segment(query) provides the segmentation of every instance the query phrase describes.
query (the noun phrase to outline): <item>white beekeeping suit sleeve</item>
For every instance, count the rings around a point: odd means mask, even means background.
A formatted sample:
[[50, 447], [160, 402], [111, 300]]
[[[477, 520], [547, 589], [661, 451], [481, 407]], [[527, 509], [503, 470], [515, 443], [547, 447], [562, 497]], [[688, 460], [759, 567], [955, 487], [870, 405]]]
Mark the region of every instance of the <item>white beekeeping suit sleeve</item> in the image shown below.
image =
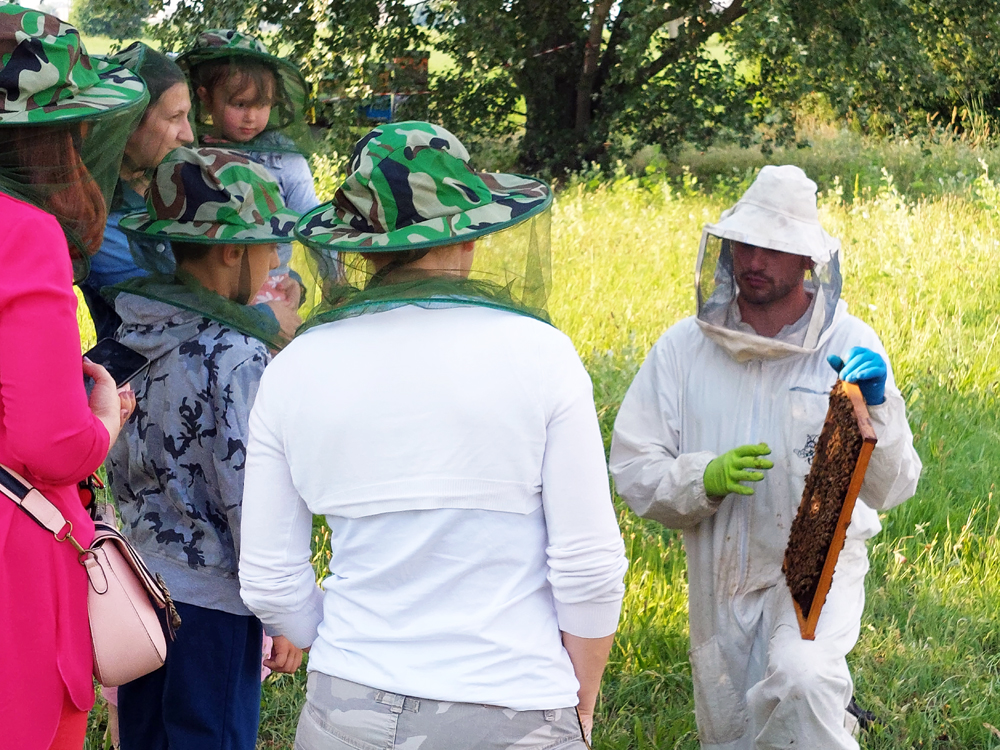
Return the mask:
[[716, 455], [710, 452], [681, 453], [681, 372], [672, 343], [664, 336], [652, 349], [626, 394], [615, 422], [609, 464], [618, 492], [639, 516], [655, 520], [670, 528], [689, 528], [715, 513], [722, 499], [709, 498], [705, 493], [703, 476], [706, 466]]

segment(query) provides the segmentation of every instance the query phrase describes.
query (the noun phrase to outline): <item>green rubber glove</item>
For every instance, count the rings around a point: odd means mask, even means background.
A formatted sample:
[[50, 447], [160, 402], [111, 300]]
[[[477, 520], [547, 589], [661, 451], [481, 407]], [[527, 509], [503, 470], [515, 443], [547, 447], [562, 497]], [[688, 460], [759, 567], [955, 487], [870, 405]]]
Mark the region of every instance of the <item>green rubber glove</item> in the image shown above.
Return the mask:
[[723, 497], [731, 493], [746, 495], [754, 495], [754, 489], [739, 483], [744, 481], [757, 482], [765, 478], [761, 471], [748, 471], [748, 469], [758, 469], [765, 470], [773, 467], [773, 463], [767, 459], [757, 458], [771, 453], [766, 443], [755, 445], [744, 445], [731, 450], [715, 458], [707, 465], [704, 475], [704, 483], [706, 494], [711, 497]]

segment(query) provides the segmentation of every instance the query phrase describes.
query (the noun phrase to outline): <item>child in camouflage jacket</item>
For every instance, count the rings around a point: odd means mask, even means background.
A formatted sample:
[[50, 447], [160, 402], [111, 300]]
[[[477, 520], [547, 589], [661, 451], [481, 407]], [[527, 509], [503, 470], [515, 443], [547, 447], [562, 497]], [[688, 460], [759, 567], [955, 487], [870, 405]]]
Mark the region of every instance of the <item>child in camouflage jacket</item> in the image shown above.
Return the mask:
[[[115, 306], [123, 321], [117, 338], [152, 361], [145, 373], [133, 380], [138, 407], [109, 456], [108, 474], [127, 534], [152, 570], [163, 575], [184, 621], [162, 669], [119, 688], [120, 745], [126, 750], [161, 748], [254, 750], [259, 719], [262, 628], [240, 600], [237, 566], [248, 419], [260, 379], [276, 342], [274, 321], [247, 306], [278, 262], [276, 243], [290, 238], [297, 215], [284, 207], [273, 179], [262, 167], [229, 150], [178, 148], [155, 170], [145, 211], [124, 217], [119, 225], [132, 236], [171, 242], [177, 262], [176, 276], [136, 279], [119, 286]], [[301, 661], [301, 652], [280, 636], [266, 665], [279, 671], [294, 671]]]

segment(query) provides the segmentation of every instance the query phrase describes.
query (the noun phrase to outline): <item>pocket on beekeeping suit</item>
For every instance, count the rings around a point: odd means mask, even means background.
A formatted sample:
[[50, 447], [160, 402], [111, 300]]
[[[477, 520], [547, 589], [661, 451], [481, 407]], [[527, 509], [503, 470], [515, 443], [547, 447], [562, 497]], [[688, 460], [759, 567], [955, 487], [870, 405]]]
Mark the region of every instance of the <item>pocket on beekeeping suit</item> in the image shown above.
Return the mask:
[[788, 417], [785, 422], [788, 468], [789, 477], [793, 479], [793, 493], [797, 488], [797, 493], [792, 496], [797, 500], [801, 496], [804, 480], [810, 469], [829, 405], [829, 389], [824, 387], [822, 383], [810, 383], [789, 388], [786, 399]]

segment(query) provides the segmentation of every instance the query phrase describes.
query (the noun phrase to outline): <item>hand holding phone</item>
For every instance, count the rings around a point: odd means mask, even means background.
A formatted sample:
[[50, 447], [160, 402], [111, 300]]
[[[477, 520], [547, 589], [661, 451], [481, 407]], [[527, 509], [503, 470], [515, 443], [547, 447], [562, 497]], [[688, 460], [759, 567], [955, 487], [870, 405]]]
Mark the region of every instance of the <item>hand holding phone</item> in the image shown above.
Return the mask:
[[106, 338], [84, 354], [84, 380], [91, 410], [106, 425], [113, 443], [117, 437], [118, 432], [131, 415], [136, 405], [135, 394], [127, 383], [149, 366], [149, 359], [113, 339]]
[[113, 339], [107, 337], [85, 353], [84, 358], [105, 368], [114, 380], [117, 387], [122, 387], [149, 366], [149, 360], [141, 354]]
[[136, 406], [135, 394], [128, 383], [119, 389], [108, 371], [104, 367], [84, 358], [83, 365], [85, 380], [90, 380], [91, 386], [88, 396], [88, 405], [91, 411], [102, 423], [108, 431], [111, 445], [115, 442], [120, 430], [130, 417]]

